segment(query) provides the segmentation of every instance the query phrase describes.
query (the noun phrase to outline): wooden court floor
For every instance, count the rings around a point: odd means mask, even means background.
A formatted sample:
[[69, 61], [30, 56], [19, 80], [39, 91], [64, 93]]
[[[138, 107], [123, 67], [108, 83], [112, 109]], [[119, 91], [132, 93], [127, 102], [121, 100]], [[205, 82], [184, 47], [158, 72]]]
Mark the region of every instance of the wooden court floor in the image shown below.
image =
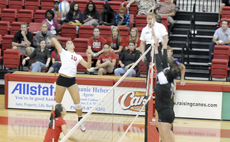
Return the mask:
[[[46, 111], [17, 110], [13, 109], [4, 109], [4, 95], [0, 95], [0, 142], [42, 142], [44, 138], [47, 128], [49, 121], [50, 112]], [[208, 120], [186, 119], [175, 119], [174, 123], [174, 127], [175, 141], [178, 142], [230, 142], [230, 121], [218, 121]], [[134, 116], [107, 115], [98, 114], [92, 114], [85, 122], [87, 129], [85, 133], [80, 132], [80, 130], [76, 130], [72, 135], [79, 139], [82, 142], [117, 142], [121, 137], [128, 126], [134, 118]], [[131, 129], [125, 136], [122, 140], [122, 142], [144, 142], [144, 117], [138, 117]], [[74, 113], [67, 113], [64, 119], [66, 120], [68, 129], [69, 131], [77, 122], [77, 115]]]

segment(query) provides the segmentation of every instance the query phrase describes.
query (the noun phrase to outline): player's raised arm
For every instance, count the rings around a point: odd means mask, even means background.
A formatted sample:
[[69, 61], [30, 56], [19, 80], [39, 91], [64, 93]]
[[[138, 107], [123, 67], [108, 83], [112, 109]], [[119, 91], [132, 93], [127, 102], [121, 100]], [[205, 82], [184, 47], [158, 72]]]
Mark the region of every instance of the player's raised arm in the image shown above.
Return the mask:
[[88, 62], [86, 62], [83, 58], [80, 60], [80, 64], [86, 68], [89, 69], [91, 68], [91, 61], [92, 61], [91, 57], [92, 55], [89, 50], [86, 51], [87, 57]]
[[52, 44], [54, 44], [56, 49], [57, 49], [58, 53], [61, 53], [62, 51], [62, 46], [61, 45], [56, 38], [51, 38], [53, 39], [48, 39], [48, 43], [49, 42]]

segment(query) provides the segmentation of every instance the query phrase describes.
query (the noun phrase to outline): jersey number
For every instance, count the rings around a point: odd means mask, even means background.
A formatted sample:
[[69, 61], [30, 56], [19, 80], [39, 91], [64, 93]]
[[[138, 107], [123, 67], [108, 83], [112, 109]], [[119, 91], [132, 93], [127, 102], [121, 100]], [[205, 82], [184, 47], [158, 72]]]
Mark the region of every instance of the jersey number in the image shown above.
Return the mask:
[[71, 54], [71, 59], [75, 61], [77, 61], [77, 57], [72, 55]]

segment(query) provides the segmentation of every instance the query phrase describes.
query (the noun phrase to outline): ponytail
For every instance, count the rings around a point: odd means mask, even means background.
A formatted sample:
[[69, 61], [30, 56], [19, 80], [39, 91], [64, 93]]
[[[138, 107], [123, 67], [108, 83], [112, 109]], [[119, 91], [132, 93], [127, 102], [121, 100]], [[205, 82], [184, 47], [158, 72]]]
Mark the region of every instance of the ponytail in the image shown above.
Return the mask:
[[47, 126], [51, 129], [53, 125], [53, 121], [55, 121], [55, 118], [60, 117], [61, 117], [61, 113], [63, 110], [62, 104], [58, 104], [55, 106], [55, 110], [51, 113], [50, 118], [49, 126]]

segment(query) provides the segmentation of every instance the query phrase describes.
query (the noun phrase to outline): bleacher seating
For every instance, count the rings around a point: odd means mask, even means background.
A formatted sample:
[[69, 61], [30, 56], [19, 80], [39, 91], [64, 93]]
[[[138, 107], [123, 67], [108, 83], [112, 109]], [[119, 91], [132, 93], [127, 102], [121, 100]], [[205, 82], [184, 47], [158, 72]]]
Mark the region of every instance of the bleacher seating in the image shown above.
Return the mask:
[[76, 0], [74, 1], [78, 3], [79, 10], [82, 12], [86, 9], [87, 3], [90, 1], [88, 0]]
[[24, 4], [24, 0], [9, 0], [9, 8], [12, 9], [17, 9], [18, 10], [23, 8]]
[[100, 35], [103, 36], [106, 40], [108, 36], [109, 37], [111, 34], [111, 27], [109, 26], [98, 26], [98, 27], [100, 30]]
[[21, 25], [20, 27], [21, 23], [24, 23], [22, 22], [13, 22], [9, 25], [11, 25], [10, 32], [11, 35], [16, 35], [14, 34], [21, 30]]
[[136, 15], [135, 26], [138, 27], [142, 27], [142, 28], [146, 26], [147, 24], [146, 17], [148, 16], [144, 15]]
[[36, 11], [34, 10], [39, 10], [40, 6], [40, 0], [25, 0], [25, 9], [29, 10], [33, 10]]
[[55, 8], [54, 7], [54, 0], [46, 0], [44, 1], [45, 0], [41, 1], [41, 10], [46, 10]]
[[228, 62], [227, 60], [219, 59], [213, 59], [212, 62], [211, 68], [208, 68], [212, 70], [211, 71], [210, 80], [212, 80], [212, 78], [226, 78], [228, 74]]
[[89, 38], [93, 36], [93, 32], [94, 26], [90, 25], [81, 25], [79, 28], [79, 38]]
[[2, 9], [7, 8], [8, 4], [8, 0], [0, 0], [0, 9]]
[[32, 22], [34, 18], [33, 17], [34, 11], [32, 10], [20, 9], [18, 12], [18, 22], [24, 22], [28, 23]]
[[118, 1], [109, 1], [108, 3], [113, 10], [118, 14], [119, 12], [119, 8], [122, 7], [122, 2]]
[[62, 37], [70, 37], [72, 39], [76, 38], [76, 34], [77, 34], [76, 30], [76, 26], [75, 25], [71, 25], [65, 24], [63, 25], [62, 26], [61, 33]]
[[85, 53], [88, 47], [88, 38], [75, 38], [73, 41], [75, 47], [74, 51], [77, 52], [84, 52]]
[[3, 65], [8, 68], [19, 68], [20, 71], [20, 55], [21, 51], [18, 49], [8, 49], [4, 51], [4, 55], [3, 59], [4, 57], [3, 61]]
[[2, 9], [1, 14], [1, 20], [4, 21], [9, 21], [11, 23], [15, 21], [16, 21], [17, 15], [17, 9], [8, 9], [4, 8], [6, 9]]
[[9, 34], [9, 30], [10, 22], [8, 21], [0, 21], [0, 31], [1, 35], [8, 35]]
[[36, 10], [34, 14], [34, 22], [42, 22], [45, 18], [45, 16], [46, 10]]
[[230, 18], [230, 6], [224, 6], [222, 11], [221, 16], [223, 18]]
[[38, 31], [42, 31], [41, 30], [42, 23], [35, 23], [31, 22], [29, 25], [29, 32], [31, 32], [34, 36]]
[[118, 26], [120, 32], [120, 36], [121, 36], [125, 38], [128, 36], [129, 36], [129, 27], [126, 27]]
[[107, 3], [104, 1], [99, 1], [93, 0], [94, 3], [98, 12], [101, 12], [103, 5]]
[[7, 49], [12, 49], [12, 42], [14, 35], [6, 35], [2, 37], [2, 49], [3, 51]]

